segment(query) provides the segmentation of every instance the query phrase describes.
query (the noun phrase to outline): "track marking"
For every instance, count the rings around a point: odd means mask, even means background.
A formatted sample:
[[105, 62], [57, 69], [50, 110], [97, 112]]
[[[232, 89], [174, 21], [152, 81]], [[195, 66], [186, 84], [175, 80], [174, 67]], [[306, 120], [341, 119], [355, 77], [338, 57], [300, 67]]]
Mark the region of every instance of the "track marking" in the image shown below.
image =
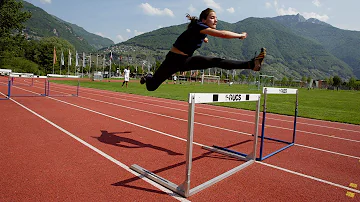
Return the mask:
[[132, 170], [127, 166], [104, 152], [100, 150], [88, 143], [64, 129], [49, 120], [30, 109], [16, 101], [11, 98], [9, 99], [11, 100], [17, 104], [25, 109], [38, 117], [56, 128], [71, 137], [87, 147], [119, 166], [130, 173], [136, 176], [169, 195], [176, 199], [180, 201], [190, 201], [188, 200], [183, 198], [175, 193], [156, 183], [142, 175], [141, 175], [136, 172]]
[[[307, 123], [299, 121], [296, 123], [311, 126], [313, 126], [327, 128], [337, 130], [346, 131], [351, 132], [360, 133], [360, 130], [353, 130], [341, 128], [334, 127], [321, 125], [308, 123]], [[342, 123], [336, 122], [324, 121], [322, 120], [310, 119], [311, 121], [318, 122], [323, 122], [341, 125], [349, 125], [353, 126], [353, 124]], [[150, 98], [154, 98], [159, 99], [159, 100], [155, 100], [153, 99], [150, 101], [154, 101], [164, 103], [179, 105], [184, 106], [183, 104], [164, 101], [160, 100], [165, 98], [160, 98], [152, 97]], [[97, 90], [83, 87], [82, 88], [87, 90], [90, 91], [94, 91], [98, 92], [99, 91], [108, 94], [113, 95], [117, 95], [121, 92], [115, 94], [115, 92], [105, 92], [101, 90]], [[275, 120], [285, 122], [293, 123], [293, 121], [291, 120], [286, 120], [275, 118], [267, 117], [267, 119]], [[246, 116], [252, 116], [252, 115], [240, 113], [229, 111], [226, 112], [228, 113]], [[198, 107], [200, 108], [214, 111], [223, 112], [225, 112], [223, 110], [211, 109], [212, 108], [202, 107]], [[307, 119], [303, 117], [299, 117], [297, 118], [302, 119], [307, 120]], [[136, 96], [132, 95], [132, 97], [139, 97], [139, 95]], [[148, 97], [150, 96], [142, 96], [144, 97]], [[150, 100], [151, 99], [144, 99], [146, 100]], [[210, 105], [216, 107], [218, 106]], [[126, 93], [122, 93], [120, 94], [124, 94]], [[182, 102], [184, 101], [180, 101], [178, 102]], [[275, 115], [277, 114], [273, 114], [271, 115]], [[238, 109], [241, 110], [243, 109]]]
[[[332, 129], [337, 130], [345, 131], [349, 132], [360, 133], [360, 129], [358, 130], [353, 130], [334, 127], [315, 124], [307, 123], [302, 122], [298, 120], [297, 124], [304, 124], [304, 125], [320, 127]], [[144, 99], [144, 97], [148, 98], [149, 96], [134, 95], [126, 94], [128, 98], [129, 97], [139, 97], [141, 96], [143, 100], [149, 100], [155, 102], [165, 103], [182, 106], [187, 106], [182, 104], [173, 102], [165, 101], [160, 100], [165, 98], [161, 98], [151, 97], [151, 99]], [[104, 90], [94, 89], [82, 87], [81, 88], [91, 92], [98, 92], [104, 93], [102, 94], [96, 94], [99, 95], [104, 96], [104, 94], [110, 95], [119, 95], [124, 94], [126, 93], [116, 92], [118, 93], [105, 91]], [[231, 111], [226, 111], [226, 113], [234, 114], [238, 115], [247, 116], [254, 116], [249, 114], [239, 113]], [[293, 123], [293, 121], [286, 120], [282, 119], [267, 117], [267, 119], [269, 119], [284, 122]], [[224, 112], [224, 110], [213, 109], [211, 108], [198, 106], [197, 108], [210, 110], [213, 111]], [[351, 124], [341, 123], [335, 122], [331, 122], [329, 123], [344, 125], [349, 125], [354, 126]], [[328, 121], [318, 120], [314, 119], [308, 119], [312, 121], [323, 122], [330, 122]], [[300, 132], [313, 134], [317, 135], [314, 133], [306, 131], [298, 131]], [[281, 129], [292, 130], [292, 128], [283, 128]], [[300, 117], [297, 118], [306, 120], [306, 118]], [[173, 101], [184, 102], [184, 101], [173, 100]], [[216, 107], [218, 107], [214, 105], [210, 106]], [[344, 140], [348, 140], [349, 139], [344, 138]], [[84, 92], [90, 94], [92, 93], [86, 92]], [[117, 99], [122, 99], [120, 98], [114, 98]], [[142, 103], [145, 104], [149, 104], [147, 103]], [[237, 109], [240, 110], [244, 110], [242, 109]], [[109, 98], [113, 98], [115, 97], [111, 97]], [[271, 115], [275, 115], [277, 114], [273, 114]], [[323, 135], [325, 134], [321, 134], [319, 135]], [[261, 114], [260, 117], [262, 117]]]
[[356, 189], [358, 186], [358, 185], [354, 183], [350, 183], [350, 185], [349, 186]]
[[352, 158], [359, 159], [360, 159], [360, 157], [353, 156], [345, 154], [340, 153], [327, 150], [317, 148], [303, 145], [299, 144], [296, 144], [295, 142], [295, 146], [297, 146], [306, 148], [315, 150], [329, 153], [338, 155]]
[[[360, 158], [358, 157], [349, 155], [331, 151], [325, 150], [318, 148], [308, 146], [299, 144], [294, 144], [297, 146], [304, 147], [306, 148], [329, 153], [342, 156], [358, 159]], [[124, 122], [126, 123], [133, 124], [135, 123], [130, 122], [114, 117], [98, 112], [70, 103], [56, 99], [49, 97], [47, 97], [73, 106], [74, 106], [78, 107], [82, 109], [86, 110], [115, 119], [115, 120], [119, 120]], [[112, 103], [111, 103], [104, 101], [96, 100], [91, 98], [87, 98], [80, 96], [79, 97], [86, 99], [95, 100], [93, 101], [108, 103], [112, 105], [123, 107], [126, 107], [124, 106], [119, 105]], [[174, 136], [158, 131], [156, 131], [164, 135], [168, 136], [185, 141], [187, 140], [180, 138], [176, 136]], [[242, 133], [246, 135], [252, 135], [252, 134], [240, 132], [241, 131], [235, 131], [235, 133]], [[170, 117], [170, 118], [186, 121], [188, 120], [186, 120], [173, 117]], [[217, 127], [213, 126], [214, 128], [219, 129], [221, 130], [222, 128]], [[133, 109], [135, 110], [142, 111], [146, 112], [146, 111], [138, 109]], [[160, 113], [160, 116], [168, 117], [170, 116], [162, 115]], [[196, 144], [200, 146], [204, 146], [202, 145], [194, 142], [194, 144]], [[134, 124], [140, 127], [147, 127]], [[25, 89], [24, 89], [22, 90], [29, 91]], [[230, 132], [233, 132], [231, 129]], [[152, 113], [154, 112], [150, 112], [148, 113]]]
[[[152, 98], [150, 99], [144, 99], [145, 100], [149, 100], [162, 103], [166, 103], [175, 105], [184, 106], [186, 106], [182, 104], [177, 102], [183, 102], [185, 101], [173, 100], [173, 102], [166, 101], [166, 99], [165, 98], [161, 98], [146, 96], [136, 95], [132, 94], [130, 97], [140, 97], [145, 98], [143, 97]], [[353, 130], [321, 125], [302, 122], [298, 120], [297, 124], [302, 124], [312, 126], [327, 128], [337, 130], [339, 130], [351, 132], [360, 133], [360, 129], [358, 130]], [[121, 94], [129, 96], [131, 94], [128, 94], [120, 92], [113, 92], [97, 89], [88, 88], [84, 87], [80, 87], [84, 90], [95, 92], [100, 92], [104, 94], [117, 95], [121, 95]], [[355, 126], [352, 124], [342, 123], [313, 119], [309, 119], [302, 117], [298, 117], [298, 119], [310, 120], [316, 122], [322, 122], [336, 124], [341, 125], [345, 125]], [[267, 119], [275, 120], [279, 121], [292, 123], [294, 121], [290, 120], [286, 120], [275, 118], [267, 117]], [[246, 116], [252, 116], [252, 115], [235, 112], [231, 111], [227, 111], [227, 113]], [[198, 107], [200, 108], [215, 111], [224, 112], [223, 108], [222, 110], [214, 109], [206, 107]], [[237, 110], [241, 111], [245, 111], [246, 110], [240, 109]], [[218, 107], [215, 105], [210, 105], [213, 107]], [[274, 115], [278, 115], [276, 114], [271, 114]], [[279, 115], [277, 116], [281, 116], [283, 115]], [[161, 100], [164, 99], [165, 101]]]
[[[133, 110], [138, 111], [155, 115], [168, 118], [177, 120], [185, 122], [189, 121], [187, 119], [183, 119], [171, 116], [161, 114], [144, 110], [130, 107], [125, 106], [109, 102], [105, 101], [99, 100], [94, 99], [81, 96], [78, 97], [85, 99], [86, 99], [97, 102], [103, 103], [120, 107]], [[219, 127], [202, 123], [198, 122], [193, 122], [196, 124], [208, 127], [217, 129], [231, 132], [245, 135], [252, 136], [252, 134], [243, 132], [237, 131], [230, 129]]]
[[360, 191], [355, 189], [351, 188], [341, 185], [328, 181], [318, 178], [308, 175], [293, 171], [283, 168], [270, 164], [259, 161], [257, 161], [255, 162], [272, 168], [280, 170], [286, 172], [296, 175], [306, 178], [316, 181], [320, 182], [333, 186], [347, 190], [352, 192], [359, 193], [360, 193]]
[[[360, 193], [358, 190], [344, 186], [318, 178], [300, 173], [283, 168], [273, 165], [258, 161], [255, 162], [266, 166], [267, 166], [290, 173], [306, 178], [316, 181], [331, 185], [340, 188], [357, 193]], [[108, 115], [89, 109], [70, 103], [60, 100], [54, 98], [48, 97], [50, 99], [67, 104], [73, 106], [101, 115], [128, 123], [151, 131], [160, 133], [161, 134], [175, 138], [179, 140], [186, 141], [185, 139], [170, 135], [163, 132], [159, 131], [143, 126], [130, 122]], [[169, 193], [169, 190], [157, 184], [153, 185], [156, 187], [158, 186], [161, 187], [160, 190], [165, 190], [164, 192], [170, 195], [179, 200], [182, 200], [181, 196], [180, 199], [175, 197], [176, 194], [172, 192]], [[147, 178], [143, 178], [144, 176], [131, 172], [130, 168], [123, 164], [125, 168], [124, 169], [128, 170], [135, 175], [151, 184], [155, 182], [150, 181], [152, 180], [147, 181]], [[12, 99], [10, 99], [22, 106], [26, 109], [43, 119], [47, 120], [36, 113], [17, 102]], [[194, 142], [194, 144], [196, 144], [201, 146], [203, 145]], [[79, 141], [83, 141], [79, 138], [78, 142]], [[115, 158], [114, 161], [118, 162]], [[99, 150], [95, 148], [94, 146], [95, 150]], [[48, 121], [51, 123], [53, 122]], [[89, 143], [84, 142], [87, 144]], [[103, 153], [106, 155], [108, 154]], [[101, 152], [100, 149], [99, 152]]]
[[[311, 134], [313, 135], [320, 136], [337, 139], [347, 141], [353, 142], [360, 143], [360, 140], [355, 140], [346, 138], [338, 137], [333, 135], [329, 135], [311, 132], [307, 131], [299, 130], [297, 128], [296, 132]], [[198, 112], [194, 112], [197, 114], [201, 114], [201, 115], [213, 117], [223, 119], [240, 122], [251, 124], [255, 124], [253, 122], [240, 120], [231, 118], [213, 115]], [[158, 105], [146, 103], [142, 103], [140, 104], [145, 104], [147, 105], [159, 107], [169, 109], [186, 112], [185, 110]], [[127, 108], [127, 107], [123, 106], [124, 105], [119, 105], [105, 101], [102, 101], [82, 96], [78, 96], [86, 99], [90, 99], [94, 101], [103, 102], [109, 104], [115, 105], [121, 107]], [[277, 126], [270, 125], [266, 125], [266, 127], [270, 127], [280, 129], [293, 131], [293, 128], [288, 128]], [[130, 109], [142, 111], [148, 113], [152, 113], [161, 116], [166, 116], [156, 113], [147, 111], [134, 108], [128, 107]], [[119, 100], [119, 99], [124, 100], [126, 99], [107, 96], [101, 95], [102, 97], [106, 97]], [[246, 135], [251, 135], [253, 134], [238, 132], [235, 131], [235, 133], [238, 133]], [[173, 117], [167, 116], [166, 117], [180, 120], [184, 120]], [[228, 130], [229, 131], [234, 132], [234, 130], [224, 128], [224, 130]], [[84, 93], [95, 95], [100, 95], [98, 94], [88, 93], [86, 92]], [[212, 127], [217, 127], [215, 126], [210, 126], [206, 124], [204, 124], [205, 126]], [[139, 103], [141, 102], [133, 101], [131, 102], [134, 102]], [[201, 125], [203, 124], [201, 123], [196, 123]], [[218, 127], [218, 129], [223, 129], [219, 127]], [[200, 108], [202, 107], [197, 107]]]
[[355, 197], [355, 193], [354, 193], [347, 191], [346, 196], [351, 197], [349, 198], [354, 198]]

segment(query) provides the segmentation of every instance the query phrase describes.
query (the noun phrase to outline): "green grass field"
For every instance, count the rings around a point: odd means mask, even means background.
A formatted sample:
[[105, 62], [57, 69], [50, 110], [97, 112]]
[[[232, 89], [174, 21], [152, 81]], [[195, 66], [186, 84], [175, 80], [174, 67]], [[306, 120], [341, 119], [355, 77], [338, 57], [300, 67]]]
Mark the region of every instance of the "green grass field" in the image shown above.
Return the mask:
[[[298, 116], [316, 119], [332, 121], [360, 125], [360, 91], [339, 91], [314, 89], [310, 90], [304, 89], [299, 89], [299, 99]], [[247, 93], [258, 94], [262, 92], [247, 85], [241, 85], [211, 84], [189, 83], [181, 84], [165, 83], [159, 87], [156, 91], [152, 92], [147, 91], [145, 86], [140, 84], [139, 82], [129, 82], [129, 88], [121, 87], [122, 83], [120, 82], [108, 82], [106, 80], [102, 82], [84, 81], [80, 81], [80, 86], [83, 87], [93, 88], [125, 93], [172, 99], [177, 100], [187, 101], [189, 93]], [[272, 113], [288, 115], [294, 116], [296, 95], [268, 95], [267, 104], [267, 111]], [[238, 103], [218, 103], [215, 105], [253, 110], [255, 110], [255, 102], [240, 102]], [[55, 81], [71, 85], [76, 85], [78, 81]], [[263, 102], [263, 95], [262, 97], [262, 104]], [[79, 93], [81, 96], [81, 91]]]

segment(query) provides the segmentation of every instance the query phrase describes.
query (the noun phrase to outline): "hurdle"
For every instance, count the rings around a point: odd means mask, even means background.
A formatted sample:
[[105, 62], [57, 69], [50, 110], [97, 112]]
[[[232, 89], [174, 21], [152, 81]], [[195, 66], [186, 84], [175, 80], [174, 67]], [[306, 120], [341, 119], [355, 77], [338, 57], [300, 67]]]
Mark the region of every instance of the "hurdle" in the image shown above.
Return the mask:
[[45, 90], [45, 96], [54, 97], [69, 97], [73, 96], [78, 97], [79, 93], [80, 82], [81, 81], [77, 80], [76, 90], [76, 93], [66, 94], [64, 93], [60, 95], [61, 94], [50, 94], [50, 83], [51, 83], [48, 79], [46, 82], [47, 84]]
[[[12, 86], [33, 86], [34, 84], [34, 74], [30, 73], [10, 73], [9, 77], [11, 78]], [[16, 81], [20, 79], [27, 79], [30, 81], [25, 81], [25, 80], [22, 82], [16, 83], [18, 82], [13, 82]], [[18, 78], [15, 80], [13, 79]]]
[[[11, 80], [8, 80], [6, 85], [3, 86], [7, 86], [7, 95], [4, 97], [6, 98], [0, 98], [0, 100], [8, 100], [10, 98], [11, 90]], [[1, 93], [1, 94], [6, 95], [2, 93]]]
[[[295, 144], [296, 132], [296, 123], [298, 111], [298, 89], [282, 88], [274, 88], [264, 87], [263, 90], [264, 97], [263, 112], [262, 125], [261, 136], [257, 136], [262, 139], [261, 140], [260, 145], [259, 157], [255, 158], [257, 159], [255, 160], [262, 161], [288, 148], [294, 145]], [[265, 136], [265, 129], [266, 111], [267, 95], [270, 94], [296, 94], [295, 111], [294, 120], [294, 124], [292, 140], [291, 142], [286, 141], [268, 137]], [[272, 141], [274, 141], [286, 144], [287, 145], [263, 157], [264, 141], [266, 139]], [[248, 156], [248, 154], [243, 153], [225, 148], [219, 146], [213, 145], [214, 148], [239, 155], [244, 156]]]
[[[259, 158], [256, 159], [260, 161], [261, 161], [266, 159], [290, 147], [294, 145], [295, 144], [296, 134], [296, 125], [298, 113], [298, 89], [284, 88], [280, 88], [264, 87], [263, 89], [264, 99], [263, 110], [262, 127], [261, 138], [260, 147]], [[295, 94], [296, 96], [295, 106], [295, 110], [293, 126], [293, 133], [292, 140], [291, 142], [277, 139], [273, 138], [266, 137], [265, 134], [266, 111], [267, 109], [266, 105], [267, 101], [267, 95], [269, 94]], [[287, 145], [263, 157], [264, 140], [265, 139], [282, 143], [286, 144]]]
[[[8, 97], [41, 97], [46, 96], [47, 83], [46, 81], [47, 77], [45, 76], [39, 76], [28, 73], [17, 73], [13, 74], [10, 74], [8, 78], [9, 80], [9, 85], [10, 83]], [[37, 78], [44, 79], [44, 93], [36, 94], [35, 95], [31, 94], [14, 94], [11, 88], [16, 87], [18, 88], [23, 87], [33, 88], [34, 86], [34, 78]], [[31, 83], [27, 85], [23, 84], [14, 84], [14, 78], [27, 78], [31, 79]]]
[[[254, 163], [256, 160], [257, 143], [259, 120], [260, 102], [261, 94], [247, 94], [221, 93], [217, 94], [207, 93], [190, 93], [188, 101], [189, 102], [188, 119], [188, 129], [186, 153], [186, 162], [185, 179], [183, 183], [179, 185], [175, 184], [168, 180], [161, 177], [150, 171], [143, 168], [138, 165], [134, 164], [129, 168], [165, 187], [175, 192], [184, 197], [188, 197], [203, 190], [220, 181], [232, 175]], [[202, 148], [240, 159], [246, 161], [246, 162], [214, 178], [191, 189], [190, 183], [192, 164], [193, 147], [194, 127], [194, 120], [195, 104], [200, 103], [229, 102], [242, 102], [244, 101], [257, 101], [256, 109], [255, 122], [254, 137], [253, 146], [251, 154], [245, 157], [228, 152], [219, 150], [215, 148], [207, 146], [203, 146]]]

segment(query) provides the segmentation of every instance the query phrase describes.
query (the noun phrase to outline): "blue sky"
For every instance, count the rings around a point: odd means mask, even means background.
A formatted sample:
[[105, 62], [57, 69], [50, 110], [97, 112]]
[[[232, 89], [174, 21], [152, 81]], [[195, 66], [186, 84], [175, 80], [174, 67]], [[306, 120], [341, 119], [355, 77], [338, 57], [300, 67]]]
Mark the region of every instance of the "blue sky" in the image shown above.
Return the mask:
[[360, 4], [360, 0], [346, 0], [342, 1], [336, 0], [257, 0], [255, 1], [243, 0], [146, 0], [64, 0], [26, 0], [29, 2], [51, 14], [71, 23], [76, 24], [89, 32], [109, 38], [116, 43], [121, 42], [140, 34], [161, 28], [188, 22], [185, 17], [186, 13], [199, 17], [200, 12], [208, 7], [213, 8], [216, 12], [219, 20], [234, 23], [250, 17], [273, 17], [283, 15], [294, 15], [299, 13], [306, 18], [315, 18], [342, 29], [360, 31], [360, 24], [358, 21], [360, 14], [359, 10]]

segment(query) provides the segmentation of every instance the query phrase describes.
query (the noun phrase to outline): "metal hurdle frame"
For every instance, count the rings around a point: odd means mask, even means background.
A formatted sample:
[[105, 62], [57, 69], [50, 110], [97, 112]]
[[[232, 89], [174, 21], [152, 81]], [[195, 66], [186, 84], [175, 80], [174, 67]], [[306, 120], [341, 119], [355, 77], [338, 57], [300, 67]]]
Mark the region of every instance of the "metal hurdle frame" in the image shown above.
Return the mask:
[[[263, 87], [264, 100], [263, 109], [262, 127], [261, 138], [260, 147], [259, 158], [257, 158], [257, 160], [261, 161], [266, 159], [290, 147], [294, 145], [295, 144], [296, 134], [296, 125], [298, 113], [298, 89], [284, 88]], [[267, 106], [266, 108], [267, 99], [267, 95], [269, 94], [295, 94], [296, 96], [295, 107], [295, 111], [293, 127], [293, 134], [292, 141], [290, 142], [273, 138], [266, 137], [265, 134], [265, 130], [266, 112]], [[286, 146], [265, 156], [263, 156], [264, 140], [265, 139], [283, 143], [287, 144]]]
[[[23, 75], [23, 76], [14, 74], [16, 75], [10, 75], [8, 78], [9, 82], [9, 86], [8, 97], [41, 97], [46, 96], [47, 82], [46, 82], [47, 77], [45, 76]], [[18, 77], [27, 78], [31, 78], [32, 80], [32, 85], [28, 85], [28, 87], [34, 86], [33, 85], [33, 79], [36, 78], [43, 78], [45, 79], [44, 84], [44, 94], [30, 95], [21, 94], [11, 95], [11, 90], [12, 86], [19, 87], [26, 87], [26, 85], [13, 85], [13, 81], [12, 79], [13, 77], [18, 78]]]
[[11, 80], [8, 79], [7, 85], [8, 87], [7, 92], [8, 90], [6, 97], [4, 98], [0, 98], [0, 100], [8, 100], [10, 98], [11, 92]]
[[[259, 157], [256, 158], [256, 160], [261, 161], [266, 159], [290, 147], [294, 145], [295, 144], [296, 134], [296, 123], [298, 112], [298, 89], [284, 88], [274, 88], [264, 87], [263, 89], [264, 99], [263, 110], [262, 127], [261, 136], [257, 136], [262, 139], [261, 140], [260, 145]], [[293, 138], [291, 142], [286, 141], [267, 137], [265, 137], [265, 130], [266, 110], [267, 94], [296, 94], [295, 111], [294, 121]], [[287, 144], [286, 146], [263, 157], [264, 139], [283, 143]], [[213, 145], [214, 148], [224, 151], [232, 153], [238, 155], [246, 157], [248, 154], [243, 153], [225, 148], [219, 146]]]
[[[237, 94], [231, 93], [227, 94], [223, 93], [218, 94], [204, 93], [189, 93], [188, 129], [187, 143], [186, 154], [186, 164], [185, 179], [183, 183], [179, 185], [177, 185], [159, 176], [154, 173], [143, 168], [135, 164], [133, 164], [130, 168], [148, 178], [173, 191], [184, 197], [188, 197], [207, 188], [216, 183], [232, 175], [254, 163], [256, 159], [257, 142], [259, 121], [260, 103], [261, 94]], [[254, 139], [253, 149], [251, 154], [245, 157], [211, 147], [206, 146], [202, 147], [202, 148], [240, 159], [246, 161], [246, 162], [194, 188], [190, 189], [190, 182], [192, 163], [193, 146], [194, 126], [194, 120], [195, 104], [198, 103], [227, 102], [241, 102], [244, 101], [257, 101], [255, 120]]]
[[[31, 73], [10, 73], [9, 77], [11, 81], [11, 85], [14, 86], [33, 86], [34, 84], [34, 75]], [[21, 84], [19, 85], [15, 83], [14, 85], [14, 78], [27, 78], [31, 79], [31, 83], [27, 84]]]
[[45, 96], [54, 97], [69, 97], [71, 96], [78, 97], [79, 91], [80, 83], [79, 79], [76, 87], [76, 94], [66, 95], [50, 95], [50, 82], [47, 78], [46, 84], [47, 83], [45, 90]]

